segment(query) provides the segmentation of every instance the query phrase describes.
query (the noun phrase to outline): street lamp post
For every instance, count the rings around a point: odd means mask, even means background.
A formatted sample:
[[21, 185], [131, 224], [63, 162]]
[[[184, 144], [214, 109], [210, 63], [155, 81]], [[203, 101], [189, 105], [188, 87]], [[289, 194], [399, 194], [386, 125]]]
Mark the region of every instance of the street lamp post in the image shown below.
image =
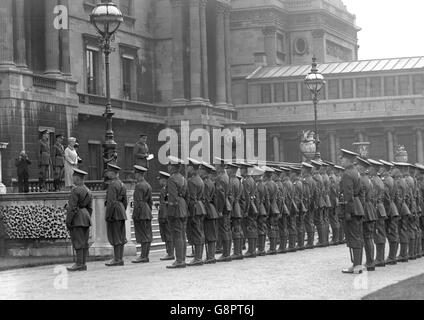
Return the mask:
[[322, 88], [325, 83], [323, 75], [318, 71], [317, 66], [316, 59], [314, 56], [312, 59], [312, 66], [311, 70], [308, 74], [305, 79], [305, 84], [310, 91], [312, 96], [314, 107], [314, 117], [315, 143], [316, 147], [315, 158], [317, 160], [321, 159], [319, 148], [320, 141], [318, 132], [317, 113], [317, 107], [319, 99], [320, 92]]
[[116, 163], [117, 159], [117, 153], [116, 151], [117, 145], [114, 139], [114, 133], [112, 127], [112, 118], [114, 114], [112, 110], [110, 87], [110, 62], [109, 57], [112, 50], [111, 45], [112, 37], [123, 21], [123, 15], [116, 5], [111, 2], [101, 2], [93, 10], [90, 16], [90, 20], [96, 29], [100, 36], [101, 44], [105, 58], [106, 88], [106, 108], [103, 116], [106, 117], [106, 130], [105, 141], [103, 145], [103, 155], [104, 169], [106, 169], [108, 163], [112, 162]]

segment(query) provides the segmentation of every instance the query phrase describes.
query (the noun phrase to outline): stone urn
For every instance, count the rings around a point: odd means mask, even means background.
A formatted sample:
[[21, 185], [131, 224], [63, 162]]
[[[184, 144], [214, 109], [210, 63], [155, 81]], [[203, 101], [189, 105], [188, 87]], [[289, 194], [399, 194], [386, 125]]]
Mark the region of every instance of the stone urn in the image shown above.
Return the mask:
[[316, 152], [316, 145], [314, 137], [314, 132], [309, 130], [307, 132], [303, 131], [302, 133], [302, 137], [300, 145], [300, 149], [304, 157], [309, 161], [315, 158]]
[[394, 157], [396, 162], [408, 162], [408, 154], [404, 146], [402, 145], [398, 145], [395, 152], [395, 157]]
[[354, 145], [352, 146], [356, 146], [357, 150], [357, 152], [360, 156], [360, 157], [365, 159], [369, 158], [369, 152], [370, 142], [357, 142], [352, 144]]

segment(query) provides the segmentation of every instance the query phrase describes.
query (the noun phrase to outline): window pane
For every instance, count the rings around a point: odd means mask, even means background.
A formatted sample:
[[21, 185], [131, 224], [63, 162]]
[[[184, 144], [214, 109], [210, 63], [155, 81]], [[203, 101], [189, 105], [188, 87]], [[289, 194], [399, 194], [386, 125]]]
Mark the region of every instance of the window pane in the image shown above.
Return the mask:
[[396, 94], [396, 89], [395, 91], [396, 86], [396, 82], [395, 77], [385, 77], [384, 80], [384, 92], [385, 96], [395, 96]]
[[261, 87], [261, 103], [271, 103], [271, 84], [262, 84]]
[[356, 83], [357, 97], [367, 97], [367, 79], [365, 78], [358, 78], [360, 79], [356, 79]]
[[337, 80], [329, 80], [328, 83], [328, 91], [329, 99], [339, 99], [339, 81]]
[[131, 4], [132, 6], [131, 0], [120, 0], [119, 9], [120, 7], [121, 12], [125, 15], [130, 16], [132, 13], [132, 9]]
[[291, 102], [298, 101], [298, 83], [294, 82], [289, 82], [287, 83], [288, 89], [288, 101]]
[[124, 154], [125, 152], [125, 169], [127, 170], [131, 170], [133, 166], [133, 157], [134, 159], [133, 152], [133, 147], [126, 146], [125, 149]]
[[418, 95], [422, 95], [424, 92], [424, 76], [420, 74], [421, 75], [414, 75], [413, 78], [413, 93]]
[[122, 59], [123, 71], [123, 99], [125, 99], [129, 100], [133, 97], [131, 97], [132, 82], [132, 71], [131, 73], [132, 67], [132, 63], [133, 61], [129, 59], [124, 58]]
[[370, 78], [370, 96], [373, 97], [377, 97], [381, 96], [381, 78], [377, 77], [374, 77]]
[[283, 83], [279, 83], [274, 85], [274, 88], [275, 102], [283, 102], [285, 101], [284, 90], [284, 85]]
[[399, 95], [409, 95], [409, 76], [399, 76]]
[[90, 144], [88, 145], [89, 155], [89, 165], [88, 163], [89, 169], [89, 180], [100, 180], [102, 175], [102, 171], [101, 156], [100, 144]]
[[343, 97], [342, 98], [346, 99], [353, 98], [353, 80], [351, 79], [343, 79], [342, 82], [342, 93]]
[[302, 89], [302, 101], [311, 101], [312, 99], [311, 93], [310, 91], [304, 83], [302, 83], [298, 85], [301, 85]]
[[98, 94], [97, 90], [97, 86], [98, 78], [97, 80], [98, 68], [98, 56], [96, 51], [87, 49], [86, 54], [86, 66], [87, 88], [87, 93], [90, 94]]

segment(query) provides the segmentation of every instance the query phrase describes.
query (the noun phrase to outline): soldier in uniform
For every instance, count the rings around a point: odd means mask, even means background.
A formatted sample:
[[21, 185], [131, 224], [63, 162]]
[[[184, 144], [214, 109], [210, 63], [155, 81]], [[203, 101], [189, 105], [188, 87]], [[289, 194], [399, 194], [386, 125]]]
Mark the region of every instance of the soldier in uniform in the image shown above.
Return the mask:
[[268, 193], [263, 178], [263, 174], [265, 174], [265, 170], [262, 168], [258, 168], [263, 172], [262, 175], [257, 175], [255, 179], [256, 181], [256, 188], [257, 192], [256, 196], [258, 212], [257, 224], [258, 236], [258, 248], [257, 255], [262, 256], [266, 256], [265, 248], [267, 228], [267, 223], [266, 225], [267, 217], [267, 208], [269, 208], [269, 203], [268, 205], [269, 199]]
[[149, 183], [145, 179], [145, 174], [148, 169], [141, 166], [136, 165], [134, 166], [135, 172], [135, 178], [137, 182], [135, 188], [133, 197], [134, 201], [133, 217], [136, 240], [137, 243], [141, 244], [141, 255], [131, 262], [133, 263], [149, 263], [149, 255], [151, 243], [153, 239], [152, 224], [152, 209], [153, 205], [152, 194], [152, 189]]
[[277, 252], [280, 253], [287, 253], [287, 243], [289, 235], [288, 228], [288, 222], [290, 217], [292, 204], [290, 196], [291, 197], [293, 186], [290, 180], [289, 174], [291, 170], [286, 167], [280, 167], [281, 171], [280, 173], [280, 177], [282, 185], [282, 190], [281, 197], [282, 199], [280, 209], [280, 217], [278, 221], [278, 228], [279, 232], [280, 242], [279, 248]]
[[385, 222], [387, 218], [387, 214], [384, 205], [385, 188], [383, 180], [378, 176], [378, 172], [379, 172], [382, 165], [381, 163], [372, 159], [367, 159], [371, 166], [369, 170], [370, 174], [370, 178], [373, 186], [373, 194], [372, 198], [377, 217], [376, 225], [374, 235], [374, 241], [376, 245], [376, 254], [375, 267], [385, 267], [385, 253], [386, 235]]
[[324, 196], [324, 200], [325, 204], [323, 212], [323, 230], [324, 246], [329, 246], [329, 242], [330, 222], [329, 218], [331, 207], [331, 203], [329, 195], [330, 195], [330, 179], [327, 173], [327, 171], [329, 166], [326, 162], [322, 161], [321, 162], [320, 174], [321, 174], [323, 180], [324, 190], [323, 189]]
[[311, 163], [314, 167], [313, 174], [313, 178], [316, 183], [316, 201], [314, 213], [314, 223], [316, 227], [318, 235], [318, 243], [314, 246], [321, 247], [325, 246], [324, 231], [324, 209], [326, 205], [324, 197], [325, 193], [324, 192], [324, 183], [322, 175], [320, 174], [321, 162], [316, 161], [312, 159]]
[[417, 185], [419, 202], [421, 210], [421, 213], [419, 217], [419, 225], [421, 232], [421, 236], [419, 240], [421, 243], [419, 254], [422, 258], [424, 255], [424, 166], [421, 164], [415, 164], [418, 168], [417, 181]]
[[141, 166], [148, 169], [148, 161], [147, 159], [149, 155], [149, 149], [147, 143], [147, 135], [143, 133], [142, 133], [139, 140], [135, 145], [133, 150], [134, 158], [134, 164], [137, 165]]
[[215, 255], [216, 251], [216, 244], [218, 237], [218, 219], [219, 217], [215, 207], [215, 185], [211, 177], [216, 169], [211, 165], [207, 163], [203, 162], [200, 168], [200, 175], [204, 183], [204, 194], [203, 198], [206, 215], [204, 221], [204, 231], [206, 246], [206, 259], [203, 264], [212, 264], [216, 263]]
[[59, 191], [61, 187], [63, 178], [64, 176], [64, 158], [65, 150], [63, 144], [63, 135], [61, 134], [57, 134], [56, 137], [56, 141], [54, 147], [54, 160], [53, 164], [54, 170], [54, 189], [55, 191]]
[[195, 255], [192, 261], [187, 264], [189, 266], [198, 266], [203, 265], [202, 255], [203, 257], [203, 247], [205, 243], [204, 224], [204, 219], [206, 215], [206, 212], [204, 204], [204, 183], [202, 179], [199, 175], [199, 169], [202, 163], [192, 158], [188, 158], [187, 172], [190, 177], [188, 180], [188, 191], [187, 195], [189, 215], [189, 221], [191, 232], [192, 240], [195, 250]]
[[270, 243], [270, 248], [266, 253], [269, 255], [273, 255], [277, 254], [277, 240], [279, 236], [278, 229], [278, 220], [280, 213], [277, 203], [278, 189], [276, 184], [272, 178], [275, 174], [275, 170], [267, 166], [261, 167], [265, 172], [263, 177], [265, 186], [269, 199], [266, 203], [269, 207], [266, 207], [267, 215], [267, 222], [266, 220], [267, 228], [267, 232]]
[[186, 230], [188, 211], [187, 203], [185, 199], [187, 191], [187, 182], [180, 172], [183, 161], [173, 156], [169, 156], [170, 163], [168, 165], [168, 171], [171, 175], [167, 182], [168, 196], [168, 218], [170, 225], [172, 237], [175, 248], [176, 261], [171, 265], [166, 267], [170, 269], [179, 268], [185, 268], [186, 266], [185, 260], [186, 254]]
[[229, 178], [229, 189], [228, 198], [232, 209], [231, 212], [231, 226], [233, 245], [233, 255], [231, 255], [231, 260], [239, 260], [243, 259], [242, 248], [242, 243], [243, 233], [241, 224], [242, 216], [240, 204], [240, 200], [242, 195], [242, 186], [241, 181], [237, 178], [236, 174], [239, 167], [233, 163], [229, 163], [227, 166], [227, 170]]
[[341, 166], [335, 165], [334, 167], [336, 175], [337, 181], [336, 179], [337, 187], [337, 197], [336, 214], [338, 216], [339, 222], [339, 235], [338, 244], [342, 244], [346, 243], [345, 238], [345, 231], [344, 212], [344, 208], [345, 208], [343, 196], [342, 192], [340, 187], [341, 177], [345, 169]]
[[293, 192], [293, 199], [294, 205], [298, 208], [295, 220], [296, 233], [297, 239], [297, 245], [296, 250], [304, 250], [305, 233], [305, 229], [304, 220], [307, 213], [306, 207], [303, 202], [304, 196], [304, 188], [300, 176], [301, 172], [301, 168], [295, 167], [291, 167], [292, 170], [291, 175], [291, 180], [293, 184], [294, 191]]
[[329, 178], [329, 196], [330, 206], [328, 214], [330, 224], [332, 233], [332, 239], [330, 245], [334, 246], [340, 244], [340, 235], [339, 237], [340, 229], [340, 225], [339, 216], [336, 209], [338, 205], [339, 184], [338, 179], [335, 173], [335, 164], [331, 162], [327, 161], [328, 166], [327, 169], [327, 174]]
[[353, 265], [349, 268], [343, 269], [343, 273], [355, 274], [362, 273], [362, 260], [364, 240], [363, 235], [363, 222], [364, 211], [361, 203], [359, 199], [360, 187], [360, 175], [354, 165], [355, 159], [358, 154], [341, 148], [341, 164], [345, 169], [341, 179], [340, 185], [343, 196], [345, 208], [344, 212], [345, 214], [345, 229], [347, 244], [349, 248]]
[[302, 176], [303, 194], [304, 204], [307, 210], [304, 219], [305, 228], [307, 236], [307, 245], [304, 247], [307, 249], [314, 249], [314, 237], [315, 233], [314, 218], [314, 208], [316, 201], [316, 183], [311, 174], [313, 166], [303, 161], [302, 166]]
[[217, 175], [215, 181], [215, 189], [216, 191], [215, 204], [219, 217], [219, 237], [222, 242], [223, 251], [221, 256], [217, 260], [217, 262], [227, 262], [231, 261], [231, 214], [232, 208], [228, 198], [229, 196], [229, 184], [230, 182], [229, 177], [225, 169], [225, 163], [223, 159], [219, 158], [214, 158], [218, 161], [217, 168]]
[[414, 191], [414, 195], [417, 209], [415, 217], [415, 230], [416, 234], [415, 247], [415, 255], [417, 259], [422, 258], [422, 246], [421, 240], [422, 236], [422, 232], [420, 224], [420, 218], [422, 214], [422, 200], [421, 195], [419, 189], [418, 178], [420, 174], [419, 168], [420, 164], [414, 164], [416, 165], [411, 165], [411, 169], [413, 173], [411, 175], [414, 180], [415, 187]]
[[375, 232], [377, 217], [373, 203], [373, 186], [369, 177], [368, 172], [370, 167], [370, 163], [366, 160], [358, 156], [357, 159], [357, 167], [360, 174], [360, 197], [364, 212], [363, 230], [364, 236], [364, 243], [366, 259], [366, 265], [367, 271], [375, 271], [375, 259], [374, 261], [375, 250], [373, 238]]
[[89, 238], [89, 229], [91, 225], [92, 203], [92, 195], [89, 189], [84, 185], [84, 178], [88, 173], [78, 169], [74, 169], [73, 178], [75, 187], [72, 189], [68, 203], [66, 207], [67, 212], [66, 215], [66, 225], [70, 233], [72, 244], [76, 252], [76, 263], [71, 267], [67, 268], [68, 271], [86, 271], [87, 269], [86, 262], [88, 254], [89, 244], [88, 242]]
[[416, 202], [416, 187], [414, 179], [409, 172], [414, 170], [413, 165], [408, 164], [408, 168], [405, 172], [404, 175], [407, 186], [407, 197], [406, 202], [410, 211], [411, 215], [410, 215], [408, 220], [409, 238], [409, 247], [408, 251], [410, 260], [416, 260], [416, 242], [418, 231], [416, 223], [416, 219], [418, 215], [418, 212]]
[[159, 201], [159, 210], [158, 214], [159, 228], [162, 242], [165, 242], [166, 251], [167, 255], [159, 259], [163, 261], [173, 260], [175, 259], [174, 252], [174, 248], [171, 231], [170, 224], [168, 220], [168, 198], [167, 181], [171, 175], [168, 172], [159, 171], [159, 184], [161, 187]]
[[105, 204], [106, 208], [106, 220], [107, 232], [109, 243], [114, 247], [114, 258], [105, 264], [107, 266], [123, 266], [124, 264], [123, 258], [124, 246], [127, 243], [125, 221], [127, 220], [126, 210], [128, 205], [126, 191], [126, 187], [119, 178], [118, 174], [121, 168], [115, 165], [109, 163], [107, 166], [106, 176], [109, 181], [106, 193], [106, 200]]
[[407, 183], [405, 177], [406, 172], [409, 170], [409, 164], [405, 163], [395, 163], [395, 169], [392, 174], [395, 180], [396, 186], [396, 192], [395, 203], [397, 207], [400, 217], [398, 228], [399, 232], [400, 247], [400, 251], [399, 255], [397, 259], [398, 262], [408, 262], [409, 256], [409, 251], [408, 253], [410, 237], [409, 221], [411, 214], [408, 204], [409, 198], [410, 197], [408, 184]]
[[39, 142], [39, 157], [38, 162], [39, 160], [40, 176], [39, 180], [40, 182], [40, 189], [43, 191], [47, 191], [46, 182], [49, 176], [49, 172], [51, 163], [50, 151], [49, 138], [49, 132], [48, 130], [44, 130], [41, 134], [42, 134], [41, 140]]

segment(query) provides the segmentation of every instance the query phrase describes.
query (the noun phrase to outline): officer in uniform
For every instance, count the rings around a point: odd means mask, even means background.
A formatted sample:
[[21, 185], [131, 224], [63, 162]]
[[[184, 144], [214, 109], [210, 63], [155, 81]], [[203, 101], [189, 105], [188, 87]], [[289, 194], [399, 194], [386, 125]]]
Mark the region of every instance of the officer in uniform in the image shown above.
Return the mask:
[[148, 161], [147, 159], [149, 155], [149, 149], [147, 143], [147, 135], [143, 133], [142, 133], [139, 140], [135, 145], [133, 150], [135, 166], [136, 164], [145, 168], [148, 168]]
[[105, 264], [107, 266], [123, 266], [124, 264], [123, 258], [124, 246], [127, 243], [125, 222], [127, 219], [126, 211], [128, 203], [127, 202], [126, 187], [118, 177], [118, 174], [121, 168], [110, 163], [107, 166], [106, 176], [109, 181], [106, 193], [106, 200], [105, 204], [106, 208], [106, 218], [107, 234], [109, 242], [114, 248], [114, 258]]
[[340, 187], [341, 177], [345, 169], [341, 166], [335, 165], [334, 168], [337, 180], [337, 196], [336, 215], [338, 216], [339, 222], [339, 235], [338, 244], [342, 244], [346, 243], [345, 238], [345, 231], [344, 212], [344, 208], [345, 208], [343, 196], [342, 192]]
[[204, 231], [206, 246], [206, 259], [203, 264], [212, 264], [216, 263], [215, 255], [216, 251], [216, 244], [218, 237], [218, 219], [219, 217], [215, 207], [215, 185], [211, 177], [216, 169], [211, 165], [203, 161], [200, 170], [200, 175], [204, 183], [204, 194], [203, 198], [206, 215], [204, 221]]
[[364, 210], [359, 198], [360, 188], [360, 176], [358, 171], [355, 167], [355, 160], [358, 154], [345, 149], [341, 149], [341, 164], [345, 169], [341, 179], [340, 185], [343, 196], [345, 208], [344, 212], [345, 214], [345, 229], [347, 244], [349, 248], [353, 265], [349, 268], [343, 269], [343, 273], [355, 274], [362, 273], [362, 260], [364, 240], [363, 235], [363, 224]]
[[170, 225], [168, 219], [168, 198], [167, 181], [171, 175], [168, 172], [159, 171], [159, 174], [158, 178], [160, 187], [161, 187], [159, 200], [159, 210], [158, 215], [159, 227], [161, 239], [165, 244], [166, 250], [166, 255], [159, 259], [163, 261], [173, 260], [175, 259], [174, 252], [174, 248], [171, 231]]
[[236, 174], [239, 167], [233, 163], [229, 163], [227, 166], [227, 170], [229, 177], [229, 189], [228, 198], [232, 209], [231, 212], [231, 226], [233, 245], [233, 254], [231, 257], [232, 260], [239, 260], [243, 259], [242, 248], [242, 243], [243, 233], [241, 224], [242, 216], [240, 204], [240, 200], [242, 195], [242, 188], [241, 181], [237, 178]]
[[418, 197], [420, 200], [419, 202], [421, 210], [421, 213], [419, 217], [419, 225], [421, 232], [421, 236], [419, 240], [421, 243], [420, 251], [418, 253], [418, 257], [423, 257], [424, 255], [424, 166], [421, 164], [415, 164], [418, 168], [417, 179], [417, 183]]
[[340, 235], [339, 237], [340, 229], [340, 225], [339, 216], [336, 210], [338, 203], [339, 186], [338, 179], [335, 173], [335, 164], [331, 162], [327, 161], [326, 162], [328, 165], [327, 170], [327, 174], [329, 178], [329, 199], [330, 205], [328, 214], [329, 222], [331, 227], [332, 235], [332, 239], [330, 245], [335, 246], [340, 243]]
[[358, 156], [357, 159], [357, 167], [360, 174], [360, 197], [364, 212], [363, 230], [364, 236], [364, 243], [366, 259], [366, 265], [367, 271], [375, 271], [375, 262], [374, 260], [375, 250], [373, 238], [375, 232], [375, 228], [377, 217], [373, 203], [373, 187], [371, 181], [369, 177], [368, 172], [370, 165], [368, 161]]
[[256, 188], [257, 192], [256, 196], [258, 212], [257, 224], [258, 234], [258, 248], [257, 255], [262, 256], [266, 256], [265, 247], [267, 228], [267, 223], [266, 225], [267, 217], [267, 208], [269, 208], [269, 198], [267, 190], [263, 179], [263, 175], [265, 174], [265, 170], [263, 168], [259, 168], [263, 173], [262, 175], [257, 175], [255, 181], [256, 179]]
[[413, 177], [411, 176], [410, 171], [414, 171], [413, 165], [409, 164], [408, 168], [405, 172], [404, 175], [407, 186], [407, 197], [406, 201], [411, 214], [408, 221], [409, 237], [409, 250], [408, 248], [409, 256], [408, 254], [410, 260], [416, 260], [416, 242], [418, 230], [416, 224], [416, 217], [418, 216], [418, 212], [416, 202], [416, 190], [415, 181]]
[[386, 265], [393, 265], [397, 264], [396, 257], [398, 249], [399, 241], [399, 232], [398, 228], [400, 216], [398, 210], [397, 206], [395, 205], [396, 193], [396, 186], [395, 181], [391, 175], [391, 171], [394, 166], [392, 163], [380, 159], [379, 162], [383, 164], [381, 171], [381, 178], [383, 182], [384, 186], [384, 198], [383, 203], [386, 211], [387, 217], [385, 222], [386, 232], [387, 239], [389, 243], [389, 253], [388, 257], [385, 262]]
[[314, 208], [316, 201], [316, 183], [311, 174], [313, 166], [303, 161], [302, 166], [302, 176], [303, 194], [304, 204], [307, 210], [304, 219], [305, 229], [307, 236], [307, 245], [304, 247], [307, 249], [314, 249], [314, 237], [315, 233], [314, 218]]
[[187, 172], [190, 177], [188, 180], [188, 190], [187, 197], [189, 213], [189, 218], [188, 222], [190, 227], [191, 233], [192, 243], [195, 249], [195, 255], [192, 261], [187, 264], [189, 266], [198, 266], [203, 265], [202, 255], [203, 257], [203, 247], [205, 243], [204, 224], [204, 219], [206, 215], [206, 211], [204, 205], [204, 183], [199, 174], [199, 169], [202, 163], [192, 158], [188, 158]]
[[219, 238], [221, 239], [223, 250], [222, 254], [217, 260], [217, 262], [227, 262], [231, 261], [230, 252], [231, 254], [231, 212], [232, 208], [228, 198], [229, 196], [229, 177], [225, 169], [225, 161], [220, 158], [215, 158], [218, 163], [217, 166], [217, 175], [215, 180], [216, 200], [215, 204], [219, 217]]
[[168, 171], [171, 175], [167, 182], [168, 196], [168, 218], [170, 225], [172, 237], [175, 248], [176, 261], [171, 265], [166, 267], [169, 269], [180, 268], [185, 268], [186, 266], [185, 260], [186, 254], [186, 230], [188, 211], [187, 203], [185, 199], [187, 191], [187, 180], [180, 174], [181, 166], [185, 162], [173, 156], [169, 156], [168, 158], [170, 162], [168, 165]]
[[275, 174], [275, 170], [268, 166], [263, 166], [262, 168], [265, 172], [263, 177], [265, 186], [269, 199], [266, 203], [268, 206], [266, 207], [267, 215], [267, 222], [266, 220], [267, 228], [267, 232], [270, 243], [270, 248], [266, 253], [269, 255], [273, 255], [277, 254], [277, 240], [279, 235], [278, 230], [278, 220], [280, 213], [277, 203], [278, 190], [277, 186], [275, 182], [272, 178]]
[[314, 167], [313, 174], [313, 178], [316, 183], [316, 201], [314, 213], [314, 223], [316, 227], [318, 235], [318, 243], [314, 246], [319, 247], [325, 247], [324, 228], [325, 228], [324, 223], [324, 209], [326, 205], [324, 195], [325, 197], [324, 183], [322, 175], [320, 174], [321, 162], [316, 161], [311, 159], [311, 163]]
[[59, 191], [61, 187], [63, 178], [64, 178], [64, 156], [65, 150], [63, 144], [63, 135], [61, 134], [57, 134], [56, 137], [56, 141], [54, 147], [54, 160], [53, 164], [54, 170], [54, 189], [55, 191]]
[[293, 190], [293, 186], [290, 180], [289, 174], [291, 170], [289, 168], [281, 166], [280, 178], [282, 183], [282, 199], [280, 209], [280, 217], [278, 221], [278, 228], [279, 232], [280, 242], [279, 248], [277, 252], [280, 253], [287, 253], [287, 243], [289, 235], [288, 228], [288, 224], [291, 212], [291, 205], [292, 207], [291, 198]]
[[84, 185], [84, 178], [88, 173], [78, 169], [74, 169], [73, 176], [73, 181], [75, 186], [72, 190], [66, 207], [67, 212], [66, 215], [66, 225], [70, 233], [72, 245], [76, 252], [76, 263], [71, 267], [67, 268], [68, 271], [86, 271], [87, 269], [86, 262], [88, 254], [89, 244], [88, 242], [89, 238], [89, 229], [91, 225], [92, 203], [93, 198], [90, 190]]
[[294, 205], [298, 209], [295, 220], [295, 224], [297, 240], [297, 245], [296, 250], [304, 250], [305, 233], [305, 229], [304, 220], [307, 213], [306, 207], [303, 202], [304, 196], [304, 188], [300, 176], [301, 172], [301, 168], [295, 167], [291, 167], [292, 170], [291, 175], [291, 180], [293, 184], [294, 191], [293, 192], [293, 199]]
[[382, 165], [381, 163], [372, 159], [368, 159], [368, 161], [371, 165], [370, 170], [370, 178], [372, 183], [373, 189], [373, 194], [372, 198], [377, 217], [376, 225], [374, 235], [374, 241], [376, 245], [376, 256], [375, 267], [385, 267], [385, 253], [386, 235], [385, 222], [387, 218], [387, 214], [384, 205], [385, 188], [383, 180], [378, 176], [378, 172], [379, 172]]
[[416, 235], [415, 246], [415, 255], [417, 259], [421, 258], [422, 256], [422, 249], [421, 244], [422, 232], [420, 224], [420, 218], [422, 214], [422, 199], [420, 194], [418, 182], [418, 178], [420, 174], [419, 169], [419, 164], [414, 164], [416, 165], [411, 165], [411, 169], [413, 173], [411, 175], [414, 180], [414, 194], [416, 205], [417, 211], [415, 217], [415, 231]]
[[409, 164], [405, 163], [395, 163], [395, 169], [392, 174], [395, 180], [396, 188], [396, 192], [395, 203], [397, 207], [400, 217], [398, 228], [399, 232], [400, 248], [400, 252], [397, 261], [403, 263], [408, 262], [409, 256], [408, 250], [409, 248], [410, 234], [409, 225], [409, 221], [411, 214], [408, 204], [409, 198], [410, 197], [408, 185], [405, 178], [405, 174], [409, 169]]
[[330, 179], [327, 173], [329, 165], [324, 161], [321, 161], [321, 165], [320, 172], [323, 179], [324, 191], [324, 200], [325, 204], [323, 212], [323, 230], [324, 246], [329, 246], [330, 221], [329, 218], [331, 207], [331, 203], [329, 195], [330, 193]]
[[50, 151], [49, 138], [49, 132], [48, 130], [44, 130], [41, 134], [42, 134], [41, 140], [39, 142], [39, 160], [40, 176], [39, 181], [40, 179], [40, 187], [42, 191], [47, 191], [46, 182], [49, 176], [49, 172], [51, 163]]
[[152, 189], [149, 183], [146, 181], [144, 176], [148, 169], [141, 166], [136, 165], [134, 166], [135, 172], [136, 184], [133, 197], [134, 201], [133, 217], [136, 240], [137, 243], [141, 244], [141, 255], [131, 262], [136, 263], [149, 263], [149, 255], [151, 243], [153, 239], [152, 224], [152, 209], [153, 205], [152, 194]]

